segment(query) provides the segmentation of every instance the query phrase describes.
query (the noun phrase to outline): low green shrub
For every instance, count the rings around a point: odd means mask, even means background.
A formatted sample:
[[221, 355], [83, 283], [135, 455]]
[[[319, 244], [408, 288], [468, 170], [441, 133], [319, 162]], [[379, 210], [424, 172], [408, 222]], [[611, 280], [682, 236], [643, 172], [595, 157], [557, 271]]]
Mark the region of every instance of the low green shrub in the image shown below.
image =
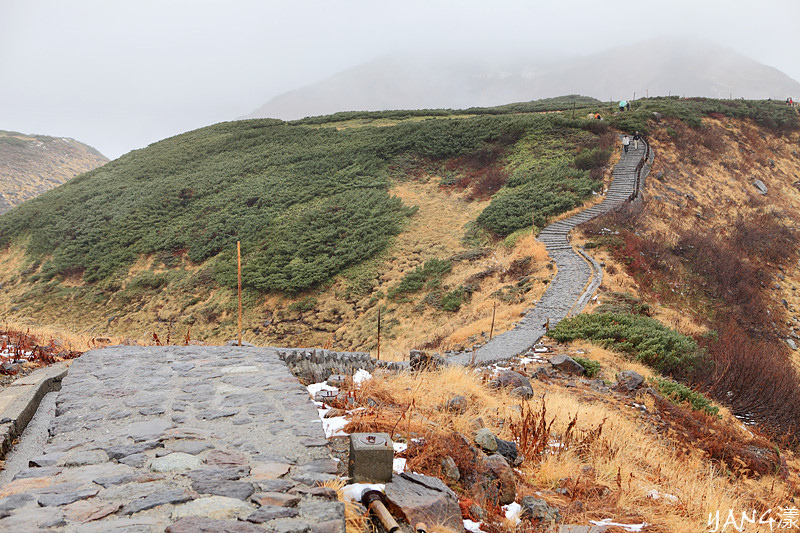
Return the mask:
[[594, 377], [598, 375], [600, 371], [601, 367], [600, 363], [596, 361], [576, 356], [571, 358], [580, 364], [580, 365], [584, 367], [587, 377]]
[[431, 259], [425, 263], [422, 267], [417, 267], [403, 278], [400, 283], [388, 291], [388, 298], [395, 299], [401, 296], [417, 292], [421, 290], [427, 285], [431, 287], [440, 285], [442, 276], [448, 272], [452, 267], [451, 262], [447, 260]]
[[566, 342], [578, 339], [586, 339], [607, 348], [625, 353], [663, 374], [674, 375], [687, 375], [703, 360], [703, 353], [694, 339], [677, 332], [648, 317], [618, 313], [600, 313], [596, 314], [584, 314], [563, 320], [549, 332], [549, 336], [560, 342]]
[[719, 416], [719, 408], [712, 405], [711, 400], [700, 392], [691, 389], [682, 384], [672, 380], [659, 377], [654, 377], [649, 379], [655, 386], [658, 391], [676, 405], [686, 402], [695, 410], [701, 410], [712, 416]]

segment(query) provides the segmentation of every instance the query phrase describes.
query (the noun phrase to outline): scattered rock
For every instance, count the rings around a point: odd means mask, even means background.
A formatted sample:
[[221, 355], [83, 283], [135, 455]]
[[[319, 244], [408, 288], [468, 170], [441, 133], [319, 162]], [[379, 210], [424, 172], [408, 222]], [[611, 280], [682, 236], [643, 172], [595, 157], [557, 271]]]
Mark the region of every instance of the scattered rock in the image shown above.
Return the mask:
[[446, 360], [440, 354], [431, 354], [418, 350], [411, 350], [409, 356], [409, 365], [412, 371], [431, 371], [436, 370], [442, 367], [446, 364]]
[[442, 458], [441, 463], [441, 469], [444, 479], [452, 483], [459, 481], [460, 477], [460, 472], [453, 458], [449, 455]]
[[507, 461], [511, 465], [517, 465], [518, 455], [518, 450], [516, 442], [503, 440], [499, 438], [496, 438], [497, 446], [497, 453], [503, 456]]
[[461, 395], [457, 395], [446, 402], [445, 408], [447, 411], [459, 414], [462, 414], [466, 412], [468, 406], [468, 402], [465, 396]]
[[614, 387], [616, 390], [625, 391], [632, 391], [639, 387], [644, 382], [644, 378], [638, 373], [634, 371], [623, 371], [618, 374], [618, 380]]
[[69, 504], [77, 501], [82, 500], [96, 496], [100, 490], [97, 489], [86, 489], [77, 491], [59, 493], [45, 494], [40, 495], [37, 499], [39, 505], [43, 507], [60, 506]]
[[550, 364], [555, 368], [562, 372], [569, 373], [567, 374], [581, 375], [585, 373], [584, 367], [568, 356], [562, 354], [553, 356], [550, 360]]
[[757, 179], [753, 181], [753, 185], [761, 195], [766, 195], [768, 191], [768, 190], [765, 184], [760, 180]]
[[394, 515], [403, 519], [412, 525], [422, 521], [428, 524], [436, 524], [454, 531], [463, 531], [463, 524], [457, 495], [438, 478], [408, 473], [393, 476], [392, 481], [386, 484], [384, 489], [390, 510]]
[[496, 436], [492, 432], [492, 431], [486, 428], [484, 428], [477, 431], [474, 439], [475, 443], [479, 445], [483, 449], [490, 452], [494, 452], [498, 450], [498, 445]]
[[529, 380], [518, 372], [512, 371], [502, 371], [489, 383], [490, 387], [495, 389], [506, 388], [515, 389], [519, 387], [525, 387], [532, 388]]
[[485, 497], [499, 505], [506, 505], [515, 501], [516, 495], [516, 486], [513, 471], [509, 464], [504, 457], [499, 454], [494, 454], [484, 458], [483, 462], [486, 468], [486, 471], [481, 484]]
[[532, 388], [527, 386], [523, 386], [521, 387], [517, 387], [513, 389], [510, 393], [511, 396], [514, 397], [527, 400], [533, 398], [534, 394]]
[[209, 465], [232, 466], [247, 465], [249, 462], [246, 456], [238, 452], [216, 450], [211, 452], [206, 459], [206, 463]]
[[522, 507], [521, 517], [533, 520], [537, 520], [548, 523], [560, 520], [560, 513], [558, 509], [550, 506], [544, 500], [531, 496], [527, 496], [522, 498], [520, 503]]
[[785, 339], [787, 344], [790, 348], [791, 349], [795, 351], [799, 349], [798, 348], [797, 344], [793, 339], [789, 338], [788, 338], [786, 339]]

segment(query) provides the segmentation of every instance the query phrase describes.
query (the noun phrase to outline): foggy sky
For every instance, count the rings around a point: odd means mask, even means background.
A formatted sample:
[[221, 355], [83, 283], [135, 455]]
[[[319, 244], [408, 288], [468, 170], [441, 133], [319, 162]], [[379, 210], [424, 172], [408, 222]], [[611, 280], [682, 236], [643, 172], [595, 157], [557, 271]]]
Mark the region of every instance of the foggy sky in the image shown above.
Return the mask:
[[676, 34], [702, 37], [732, 49], [800, 80], [800, 0], [669, 0], [573, 0], [568, 3], [549, 0], [440, 0], [285, 0], [0, 0], [0, 129], [68, 137], [90, 144], [111, 158], [172, 135], [247, 114], [278, 94], [325, 78], [337, 72], [387, 53], [413, 51], [504, 54], [513, 49], [536, 53], [586, 54], [659, 36]]

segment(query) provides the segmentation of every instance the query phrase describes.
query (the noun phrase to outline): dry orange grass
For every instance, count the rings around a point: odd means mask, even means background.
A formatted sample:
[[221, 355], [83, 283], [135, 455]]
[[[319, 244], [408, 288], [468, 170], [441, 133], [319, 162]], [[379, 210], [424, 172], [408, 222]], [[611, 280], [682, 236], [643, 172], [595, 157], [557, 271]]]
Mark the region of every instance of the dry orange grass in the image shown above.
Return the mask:
[[[577, 419], [573, 432], [584, 435], [603, 424], [600, 437], [577, 448], [561, 451], [556, 447], [536, 461], [526, 460], [518, 471], [517, 501], [523, 496], [537, 494], [561, 508], [567, 523], [579, 523], [611, 517], [622, 523], [648, 523], [648, 531], [679, 532], [703, 531], [709, 513], [719, 510], [724, 514], [729, 509], [745, 510], [765, 506], [789, 505], [794, 489], [792, 483], [798, 481], [796, 460], [789, 455], [792, 472], [788, 480], [769, 476], [754, 480], [736, 479], [710, 462], [699, 449], [691, 450], [660, 432], [651, 415], [655, 407], [653, 401], [643, 401], [650, 414], [633, 407], [630, 400], [609, 393], [599, 394], [580, 384], [567, 388], [558, 381], [544, 382], [534, 380], [535, 399], [528, 403], [536, 411], [545, 397], [548, 421], [554, 419], [552, 434], [556, 440], [565, 434], [571, 420]], [[406, 439], [422, 437], [431, 441], [452, 431], [472, 437], [478, 417], [501, 438], [511, 439], [510, 422], [519, 419], [519, 399], [512, 398], [506, 392], [489, 390], [478, 373], [462, 368], [449, 368], [439, 372], [418, 374], [379, 375], [362, 386], [362, 394], [377, 401], [379, 407], [354, 418], [350, 431], [390, 431], [397, 438]], [[576, 511], [571, 497], [546, 491], [574, 483], [581, 482], [582, 469], [585, 465], [593, 468], [591, 484], [606, 487], [608, 496], [583, 498], [583, 511]], [[649, 375], [649, 370], [597, 348], [578, 345], [569, 348], [591, 350], [586, 356], [600, 361], [611, 369], [635, 369]], [[458, 393], [468, 398], [468, 411], [461, 415], [447, 412], [440, 407]], [[725, 424], [739, 424], [736, 419], [726, 417]], [[584, 473], [583, 483], [589, 482]]]

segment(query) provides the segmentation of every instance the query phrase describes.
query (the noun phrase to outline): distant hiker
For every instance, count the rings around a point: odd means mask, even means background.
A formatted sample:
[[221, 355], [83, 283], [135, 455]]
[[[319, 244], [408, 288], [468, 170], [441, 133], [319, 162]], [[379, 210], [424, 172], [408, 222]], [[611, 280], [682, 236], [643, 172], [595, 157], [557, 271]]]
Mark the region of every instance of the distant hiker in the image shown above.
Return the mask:
[[630, 103], [628, 102], [626, 102], [626, 110], [629, 111], [630, 111]]
[[641, 138], [641, 136], [637, 130], [633, 136], [634, 150], [638, 150], [639, 146], [639, 141]]
[[629, 147], [631, 139], [627, 134], [623, 138], [622, 143], [624, 151], [627, 155]]
[[620, 112], [624, 112], [628, 104], [627, 101], [624, 100], [619, 102], [619, 110]]
[[589, 119], [593, 119], [595, 118], [594, 114], [590, 113], [589, 113], [586, 118]]
[[599, 112], [597, 112], [594, 117], [597, 120], [602, 120], [602, 118]]
[[788, 98], [787, 98], [786, 102], [788, 106], [793, 107], [794, 105], [793, 99], [790, 97]]

